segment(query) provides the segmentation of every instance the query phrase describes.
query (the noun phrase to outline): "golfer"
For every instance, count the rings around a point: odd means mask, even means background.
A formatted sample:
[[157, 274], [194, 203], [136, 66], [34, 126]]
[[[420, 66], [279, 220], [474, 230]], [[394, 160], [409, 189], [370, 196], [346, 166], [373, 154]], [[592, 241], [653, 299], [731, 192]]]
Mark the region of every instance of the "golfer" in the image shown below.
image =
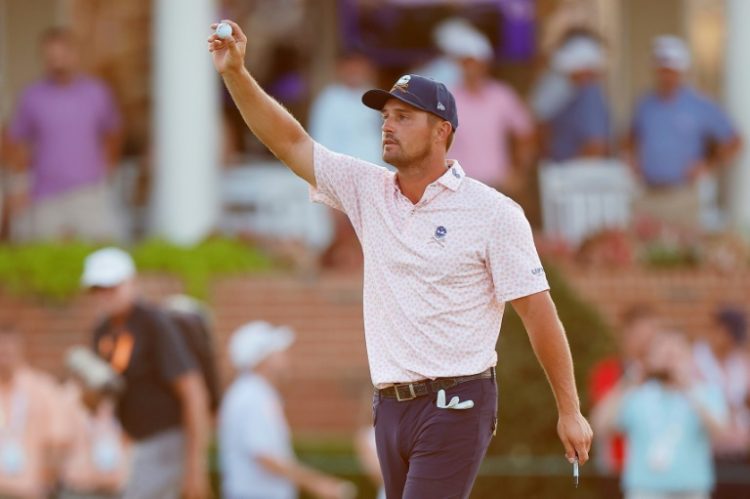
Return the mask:
[[364, 255], [364, 310], [365, 336], [372, 379], [376, 388], [373, 404], [377, 448], [388, 499], [467, 498], [496, 426], [497, 397], [495, 347], [506, 302], [510, 302], [523, 320], [533, 348], [550, 381], [559, 411], [558, 430], [568, 461], [586, 462], [593, 433], [581, 414], [568, 342], [549, 294], [547, 281], [534, 246], [530, 227], [520, 207], [498, 192], [466, 176], [459, 163], [445, 158], [458, 124], [455, 100], [443, 84], [414, 74], [401, 77], [389, 92], [374, 89], [363, 94], [363, 104], [382, 113], [382, 159], [396, 168], [396, 173], [349, 156], [335, 153], [314, 142], [298, 122], [260, 87], [244, 66], [247, 37], [236, 23], [229, 21], [234, 33], [225, 40], [214, 34], [207, 41], [215, 66], [251, 131], [291, 170], [310, 184], [312, 199], [343, 211], [350, 219], [361, 242]]

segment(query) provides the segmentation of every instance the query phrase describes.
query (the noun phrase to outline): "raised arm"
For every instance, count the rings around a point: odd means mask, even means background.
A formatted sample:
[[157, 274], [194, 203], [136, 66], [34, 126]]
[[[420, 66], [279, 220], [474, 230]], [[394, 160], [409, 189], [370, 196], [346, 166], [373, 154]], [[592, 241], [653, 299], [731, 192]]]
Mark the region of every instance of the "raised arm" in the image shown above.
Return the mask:
[[[314, 187], [316, 186], [313, 164], [313, 141], [297, 120], [280, 104], [267, 94], [255, 80], [246, 68], [244, 62], [247, 38], [238, 25], [234, 22], [224, 20], [232, 27], [233, 35], [224, 40], [213, 33], [208, 39], [208, 48], [212, 55], [214, 66], [219, 73], [247, 125], [263, 144], [267, 146], [276, 157], [284, 163], [296, 174]], [[216, 24], [210, 27], [215, 30]]]
[[592, 439], [592, 432], [590, 426], [581, 413], [579, 400], [575, 383], [572, 358], [564, 329], [557, 315], [556, 309], [548, 291], [545, 291], [511, 301], [512, 305], [523, 321], [533, 349], [548, 378], [556, 400], [559, 415], [557, 431], [565, 449], [568, 460], [572, 462], [577, 455], [582, 464], [587, 461]]

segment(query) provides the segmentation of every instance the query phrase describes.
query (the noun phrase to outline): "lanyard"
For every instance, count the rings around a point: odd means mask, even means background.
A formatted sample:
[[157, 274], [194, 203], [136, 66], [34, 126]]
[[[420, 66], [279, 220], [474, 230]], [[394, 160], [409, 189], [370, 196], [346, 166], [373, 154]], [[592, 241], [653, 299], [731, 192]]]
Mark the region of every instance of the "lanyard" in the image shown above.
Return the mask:
[[[19, 385], [18, 374], [14, 376], [13, 386], [9, 394], [2, 394], [2, 403], [0, 403], [0, 435], [6, 438], [9, 436], [21, 436], [25, 429], [28, 404], [28, 396]], [[6, 398], [10, 404], [4, 404]]]

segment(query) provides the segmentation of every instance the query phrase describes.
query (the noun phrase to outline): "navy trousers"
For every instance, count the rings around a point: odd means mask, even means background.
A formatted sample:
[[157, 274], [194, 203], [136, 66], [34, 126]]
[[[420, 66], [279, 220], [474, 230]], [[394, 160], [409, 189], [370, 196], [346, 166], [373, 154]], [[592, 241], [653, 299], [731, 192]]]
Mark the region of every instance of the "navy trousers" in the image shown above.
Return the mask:
[[376, 390], [373, 402], [373, 410], [378, 456], [382, 471], [387, 499], [463, 499], [468, 498], [480, 466], [497, 425], [497, 387], [495, 379], [479, 379], [460, 384], [446, 391], [448, 402], [456, 395], [461, 401], [473, 400], [474, 408], [461, 410], [437, 408], [435, 394], [400, 403], [396, 399], [381, 397]]

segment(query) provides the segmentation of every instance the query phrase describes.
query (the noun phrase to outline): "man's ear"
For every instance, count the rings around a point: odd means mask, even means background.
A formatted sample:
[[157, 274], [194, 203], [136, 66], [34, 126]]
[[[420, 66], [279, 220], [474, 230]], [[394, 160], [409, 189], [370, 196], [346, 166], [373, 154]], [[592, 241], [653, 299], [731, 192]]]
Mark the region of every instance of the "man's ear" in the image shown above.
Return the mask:
[[452, 132], [452, 128], [451, 124], [447, 121], [441, 121], [436, 129], [436, 137], [442, 142], [447, 144], [450, 139], [450, 136]]

